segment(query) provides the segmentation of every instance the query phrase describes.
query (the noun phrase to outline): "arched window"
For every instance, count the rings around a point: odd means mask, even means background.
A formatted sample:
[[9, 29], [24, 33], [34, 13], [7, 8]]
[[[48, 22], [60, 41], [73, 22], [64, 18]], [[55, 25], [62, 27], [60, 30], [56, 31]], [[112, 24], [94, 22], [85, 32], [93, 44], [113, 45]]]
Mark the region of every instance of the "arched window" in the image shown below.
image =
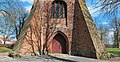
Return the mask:
[[67, 16], [67, 6], [65, 2], [63, 1], [55, 1], [52, 3], [51, 12], [52, 18], [66, 18]]

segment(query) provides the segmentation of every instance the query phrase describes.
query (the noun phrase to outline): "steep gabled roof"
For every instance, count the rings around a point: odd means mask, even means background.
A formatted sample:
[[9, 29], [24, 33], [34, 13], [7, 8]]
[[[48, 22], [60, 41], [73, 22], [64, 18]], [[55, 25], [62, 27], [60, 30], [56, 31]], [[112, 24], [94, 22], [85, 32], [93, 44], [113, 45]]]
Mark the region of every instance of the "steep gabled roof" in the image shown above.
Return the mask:
[[81, 0], [77, 0], [79, 3], [82, 13], [86, 23], [88, 30], [92, 40], [94, 46], [97, 54], [97, 58], [99, 58], [102, 54], [102, 53], [106, 52], [106, 50], [104, 44], [100, 38], [99, 35], [100, 35], [96, 28], [96, 27], [93, 21], [88, 9], [85, 3]]

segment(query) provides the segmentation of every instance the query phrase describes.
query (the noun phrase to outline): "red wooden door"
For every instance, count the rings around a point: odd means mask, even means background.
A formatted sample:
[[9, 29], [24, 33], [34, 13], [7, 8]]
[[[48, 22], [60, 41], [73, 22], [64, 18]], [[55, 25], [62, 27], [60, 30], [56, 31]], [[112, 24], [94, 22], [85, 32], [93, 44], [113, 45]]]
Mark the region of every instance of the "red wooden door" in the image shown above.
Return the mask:
[[62, 47], [60, 43], [58, 43], [60, 42], [55, 39], [53, 39], [52, 42], [52, 53], [62, 53]]

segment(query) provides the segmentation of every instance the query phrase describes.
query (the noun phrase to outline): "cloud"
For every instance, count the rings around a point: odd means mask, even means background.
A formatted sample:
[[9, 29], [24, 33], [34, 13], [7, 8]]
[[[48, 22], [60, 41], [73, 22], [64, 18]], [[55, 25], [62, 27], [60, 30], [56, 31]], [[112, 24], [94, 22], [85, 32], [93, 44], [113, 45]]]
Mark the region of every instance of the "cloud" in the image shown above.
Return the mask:
[[100, 11], [100, 7], [96, 8], [95, 8], [92, 6], [88, 6], [88, 9], [90, 13], [93, 17], [98, 16], [100, 14], [99, 9]]
[[27, 3], [33, 4], [34, 0], [19, 0], [23, 2], [29, 2]]
[[28, 5], [30, 6], [25, 6], [26, 9], [29, 13], [32, 7], [32, 5]]
[[1, 19], [4, 15], [8, 15], [3, 11], [0, 11], [0, 17]]
[[109, 41], [112, 43], [110, 44], [114, 43], [112, 42], [114, 38], [114, 31], [109, 31], [108, 38], [109, 36]]
[[112, 36], [114, 35], [114, 31], [109, 31], [109, 35]]
[[[31, 9], [33, 4], [34, 0], [19, 0], [26, 3], [27, 5], [24, 6], [27, 11], [30, 12]], [[27, 4], [28, 3], [30, 4]]]
[[115, 31], [115, 29], [111, 28], [112, 29], [108, 29], [111, 31]]
[[101, 24], [108, 25], [108, 22], [101, 22], [103, 23]]

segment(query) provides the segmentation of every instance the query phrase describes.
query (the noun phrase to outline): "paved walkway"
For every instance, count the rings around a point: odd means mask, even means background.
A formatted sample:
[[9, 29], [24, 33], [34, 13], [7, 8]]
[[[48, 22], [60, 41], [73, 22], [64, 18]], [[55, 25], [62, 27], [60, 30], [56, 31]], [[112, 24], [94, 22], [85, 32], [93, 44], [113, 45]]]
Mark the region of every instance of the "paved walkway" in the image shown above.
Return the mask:
[[0, 62], [120, 62], [120, 61], [105, 61], [99, 60], [88, 58], [81, 57], [73, 56], [62, 54], [52, 54], [49, 56], [44, 56], [46, 55], [41, 56], [27, 57], [18, 59], [14, 59], [7, 56], [7, 54], [0, 54]]

